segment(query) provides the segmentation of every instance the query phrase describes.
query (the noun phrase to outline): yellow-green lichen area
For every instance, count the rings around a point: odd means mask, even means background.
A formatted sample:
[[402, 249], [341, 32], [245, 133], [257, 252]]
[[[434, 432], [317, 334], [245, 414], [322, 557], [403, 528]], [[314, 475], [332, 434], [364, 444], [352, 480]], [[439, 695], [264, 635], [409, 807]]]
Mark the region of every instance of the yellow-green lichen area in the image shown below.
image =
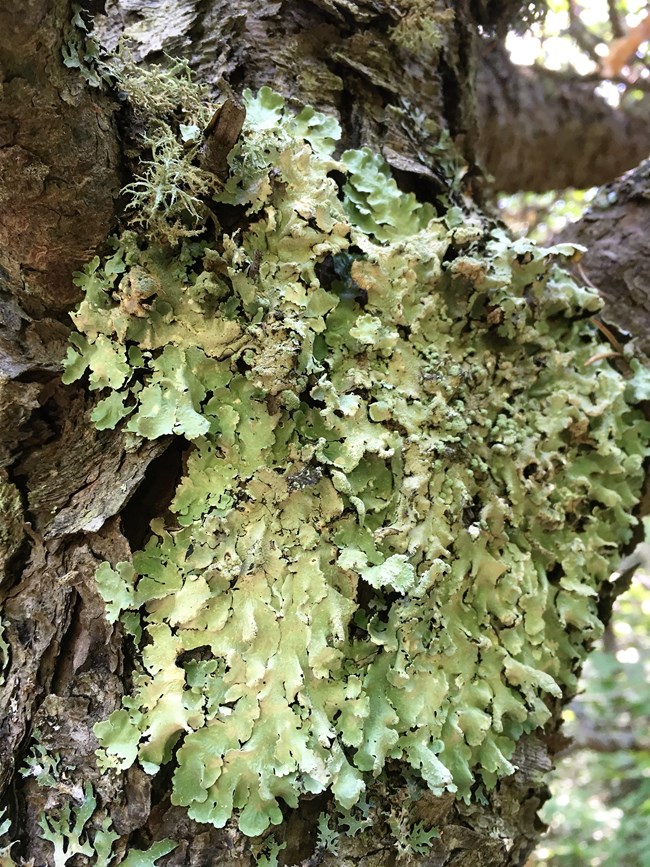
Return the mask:
[[268, 89], [248, 98], [248, 124], [230, 159], [231, 176], [219, 196], [219, 206], [244, 214], [237, 229], [166, 247], [127, 232], [116, 240], [113, 256], [92, 262], [77, 280], [85, 290], [66, 364], [66, 381], [84, 376], [103, 395], [92, 416], [99, 427], [123, 426], [141, 437], [179, 434], [192, 442], [185, 471], [171, 506], [172, 522], [154, 521], [150, 539], [129, 563], [101, 566], [96, 577], [111, 621], [121, 620], [143, 652], [131, 695], [97, 730], [104, 765], [124, 769], [137, 760], [151, 774], [174, 757], [173, 800], [197, 820], [221, 826], [235, 813], [242, 831], [253, 835], [282, 820], [281, 801], [293, 807], [301, 794], [331, 790], [342, 809], [350, 809], [390, 758], [415, 769], [435, 793], [453, 789], [466, 800], [477, 777], [488, 787], [514, 770], [510, 762], [518, 737], [546, 723], [549, 699], [575, 687], [575, 672], [599, 629], [597, 595], [631, 529], [650, 432], [640, 413], [626, 402], [626, 382], [605, 360], [588, 363], [603, 347], [589, 316], [600, 307], [595, 293], [576, 286], [554, 261], [568, 249], [549, 250], [460, 223], [457, 209], [440, 219], [429, 206], [399, 191], [382, 160], [366, 149], [333, 157], [337, 123], [306, 108], [296, 117]]

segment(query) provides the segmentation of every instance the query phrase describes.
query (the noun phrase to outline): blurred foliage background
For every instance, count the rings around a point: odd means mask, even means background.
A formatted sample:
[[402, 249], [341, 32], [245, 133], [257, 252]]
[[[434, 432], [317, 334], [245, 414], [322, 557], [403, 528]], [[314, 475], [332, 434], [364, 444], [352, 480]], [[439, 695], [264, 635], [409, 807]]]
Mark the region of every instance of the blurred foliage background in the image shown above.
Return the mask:
[[[646, 554], [629, 590], [616, 601], [613, 618], [584, 669], [581, 692], [566, 709], [563, 732], [569, 741], [560, 754], [550, 781], [552, 797], [539, 814], [550, 829], [525, 867], [650, 867], [650, 562]], [[534, 22], [524, 33], [511, 33], [507, 41], [513, 62], [529, 65], [539, 65], [582, 80], [592, 79], [601, 95], [615, 107], [641, 99], [650, 89], [650, 3], [635, 0], [595, 0], [581, 3], [564, 0], [548, 0], [548, 14]], [[569, 189], [538, 194], [527, 192], [496, 196], [499, 215], [515, 234], [530, 236], [545, 245], [570, 222], [578, 219], [598, 194], [598, 188], [586, 190]]]
[[528, 867], [650, 867], [650, 732], [647, 727], [650, 704], [650, 574], [639, 571], [634, 577], [631, 589], [617, 600], [613, 619], [598, 647], [588, 660], [583, 676], [582, 691], [565, 711], [564, 734], [572, 740], [560, 755], [550, 783], [553, 798], [542, 809], [541, 817], [550, 828]]

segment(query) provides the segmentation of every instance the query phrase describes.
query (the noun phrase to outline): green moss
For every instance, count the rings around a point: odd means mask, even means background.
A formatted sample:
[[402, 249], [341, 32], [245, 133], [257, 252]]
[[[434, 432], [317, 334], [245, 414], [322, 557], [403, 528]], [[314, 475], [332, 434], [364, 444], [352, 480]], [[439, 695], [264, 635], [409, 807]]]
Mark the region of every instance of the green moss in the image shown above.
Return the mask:
[[[99, 427], [123, 426], [143, 438], [176, 433], [192, 443], [171, 507], [172, 521], [154, 520], [150, 539], [131, 564], [103, 565], [96, 576], [111, 622], [120, 617], [142, 647], [132, 695], [97, 729], [103, 766], [124, 769], [137, 760], [151, 774], [175, 757], [172, 802], [187, 807], [191, 818], [222, 827], [235, 812], [243, 832], [255, 836], [283, 818], [280, 803], [296, 806], [300, 795], [331, 789], [341, 810], [351, 810], [389, 759], [415, 770], [435, 794], [449, 789], [467, 800], [477, 778], [489, 788], [514, 769], [510, 761], [518, 738], [547, 722], [550, 702], [575, 688], [577, 671], [599, 629], [597, 591], [615, 563], [617, 547], [629, 539], [648, 446], [649, 426], [626, 400], [626, 382], [607, 362], [587, 363], [601, 349], [599, 332], [587, 318], [601, 306], [595, 292], [576, 286], [555, 263], [572, 248], [542, 249], [484, 228], [478, 219], [463, 227], [458, 208], [443, 216], [399, 191], [379, 157], [365, 150], [333, 157], [338, 125], [310, 109], [292, 116], [279, 96], [264, 88], [257, 97], [247, 94], [248, 125], [230, 157], [231, 175], [213, 207], [236, 206], [246, 213], [235, 232], [210, 227], [194, 242], [172, 232], [173, 244], [123, 231], [109, 259], [93, 261], [76, 279], [87, 295], [73, 318], [78, 329], [66, 359], [66, 382], [88, 374], [88, 387], [102, 394], [92, 417]], [[416, 847], [431, 831], [418, 829]]]

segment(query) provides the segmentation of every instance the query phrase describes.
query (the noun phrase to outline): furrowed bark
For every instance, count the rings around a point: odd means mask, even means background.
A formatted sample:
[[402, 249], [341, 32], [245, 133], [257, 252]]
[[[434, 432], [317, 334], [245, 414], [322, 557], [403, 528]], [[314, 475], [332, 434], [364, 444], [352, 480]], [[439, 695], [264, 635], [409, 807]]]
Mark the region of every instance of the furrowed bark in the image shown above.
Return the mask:
[[383, 153], [387, 160], [426, 190], [427, 185], [436, 184], [435, 169], [426, 149], [436, 144], [443, 126], [471, 153], [476, 133], [473, 101], [474, 43], [477, 34], [467, 3], [452, 4], [456, 15], [440, 21], [442, 48], [423, 45], [421, 52], [411, 50], [399, 40], [398, 25], [404, 26], [404, 13], [399, 3], [388, 0], [361, 0], [355, 3], [338, 0], [285, 0], [282, 4], [249, 0], [236, 4], [220, 0], [207, 4], [192, 0], [178, 0], [172, 13], [161, 15], [158, 2], [151, 0], [135, 8], [119, 3], [108, 3], [106, 16], [98, 17], [96, 27], [102, 43], [114, 49], [123, 34], [137, 60], [159, 62], [162, 52], [187, 58], [200, 79], [216, 93], [233, 86], [238, 90], [270, 86], [298, 105], [308, 104], [337, 116], [343, 128], [342, 148], [366, 145]]
[[73, 5], [63, 0], [53, 3], [34, 0], [19, 6], [5, 3], [0, 11], [0, 195], [3, 205], [0, 215], [0, 491], [4, 523], [0, 536], [0, 603], [9, 663], [0, 692], [0, 793], [12, 808], [21, 842], [39, 865], [49, 863], [52, 846], [41, 840], [36, 820], [45, 807], [46, 792], [18, 774], [33, 731], [41, 727], [53, 750], [58, 742], [70, 762], [96, 775], [91, 718], [102, 719], [121, 693], [121, 649], [105, 620], [92, 577], [98, 561], [128, 547], [118, 524], [110, 518], [124, 505], [164, 443], [128, 451], [119, 433], [98, 434], [88, 423], [89, 402], [81, 391], [61, 387], [58, 377], [69, 331], [68, 311], [81, 294], [72, 281], [72, 272], [82, 266], [105, 240], [114, 222], [114, 199], [122, 183], [115, 102], [87, 85], [77, 69], [64, 67], [63, 54], [70, 41], [84, 37], [72, 24]]

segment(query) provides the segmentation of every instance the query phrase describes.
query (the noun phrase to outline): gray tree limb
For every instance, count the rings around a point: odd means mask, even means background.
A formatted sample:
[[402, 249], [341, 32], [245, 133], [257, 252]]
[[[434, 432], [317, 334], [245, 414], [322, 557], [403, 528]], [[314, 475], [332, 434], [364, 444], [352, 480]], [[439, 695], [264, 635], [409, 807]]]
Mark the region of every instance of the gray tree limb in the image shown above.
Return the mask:
[[494, 178], [493, 185], [496, 190], [511, 192], [522, 190], [543, 191], [569, 187], [584, 188], [605, 184], [637, 164], [650, 153], [650, 107], [646, 97], [635, 110], [611, 107], [595, 90], [596, 82], [583, 82], [534, 67], [524, 67], [513, 64], [502, 45], [491, 40], [484, 43], [477, 73], [477, 100], [479, 137], [478, 152], [485, 168]]

